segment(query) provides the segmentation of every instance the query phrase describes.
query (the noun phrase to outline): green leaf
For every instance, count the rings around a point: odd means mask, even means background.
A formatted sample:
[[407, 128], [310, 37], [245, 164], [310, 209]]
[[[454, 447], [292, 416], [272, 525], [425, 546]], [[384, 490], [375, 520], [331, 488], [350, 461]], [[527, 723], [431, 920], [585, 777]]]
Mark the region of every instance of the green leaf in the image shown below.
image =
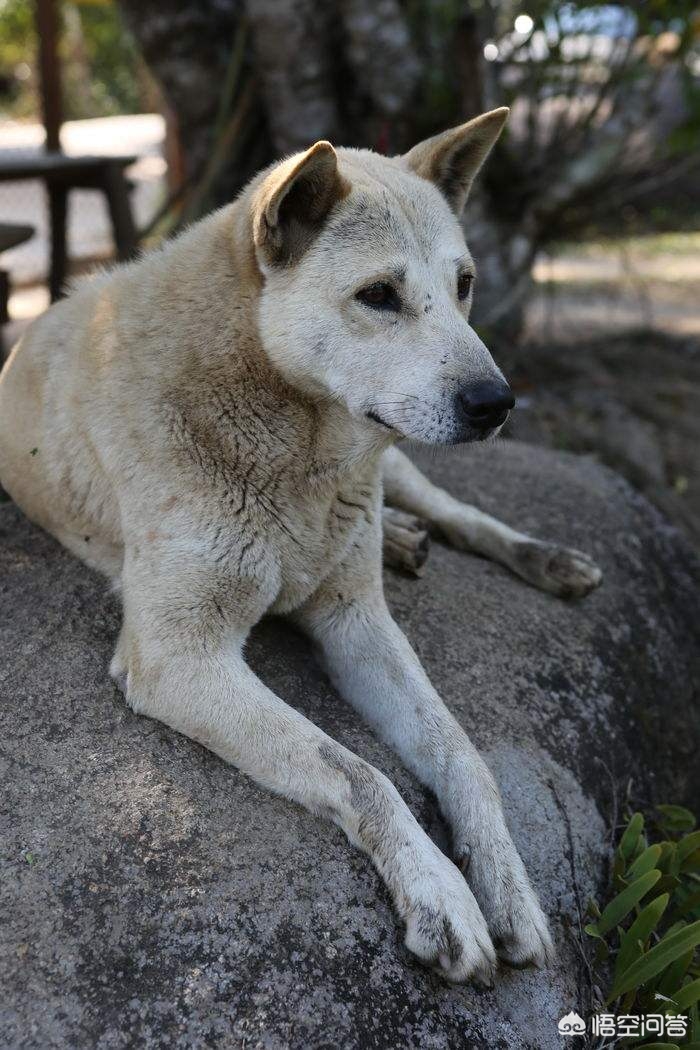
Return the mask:
[[622, 877], [628, 864], [628, 861], [616, 852], [613, 860], [612, 875], [614, 884], [617, 884]]
[[666, 827], [676, 832], [683, 831], [690, 831], [695, 827], [696, 821], [694, 814], [685, 807], [674, 805], [658, 805], [656, 808], [662, 815], [661, 823]]
[[676, 843], [665, 840], [659, 843], [662, 851], [660, 857], [656, 866], [665, 873], [673, 871], [673, 862], [675, 861]]
[[625, 830], [620, 840], [618, 848], [618, 853], [624, 860], [629, 861], [634, 855], [639, 842], [644, 826], [644, 819], [641, 813], [636, 812], [632, 817]]
[[663, 894], [653, 900], [642, 910], [621, 940], [615, 968], [615, 980], [644, 952], [641, 946], [645, 943], [658, 924], [669, 902], [669, 894]]
[[662, 849], [660, 845], [652, 845], [643, 851], [632, 864], [627, 872], [626, 877], [630, 881], [644, 874], [657, 866], [657, 862], [662, 853]]
[[687, 835], [676, 844], [677, 859], [680, 866], [689, 855], [700, 849], [700, 830]]
[[662, 875], [662, 877], [657, 887], [657, 892], [666, 892], [673, 893], [681, 884], [680, 879], [676, 876], [668, 874]]
[[700, 942], [700, 920], [665, 937], [661, 941], [633, 963], [615, 981], [608, 1002], [612, 1002], [622, 994], [630, 990], [638, 988], [661, 972], [686, 953], [693, 950]]
[[[661, 878], [661, 874], [658, 870], [654, 869], [634, 881], [621, 892], [607, 905], [598, 921], [591, 925], [595, 931], [594, 935], [602, 936], [612, 929], [625, 918], [634, 907]], [[590, 932], [587, 926], [585, 932]]]
[[683, 986], [670, 996], [674, 1003], [665, 1008], [667, 1012], [684, 1012], [689, 1009], [700, 1000], [700, 978]]
[[595, 919], [599, 918], [601, 913], [599, 907], [597, 903], [594, 899], [590, 899], [588, 903], [586, 911], [588, 915]]
[[696, 872], [700, 872], [700, 849], [697, 849], [686, 857], [680, 866], [681, 873]]
[[697, 909], [700, 909], [700, 890], [690, 894], [684, 899], [678, 902], [670, 917], [674, 921], [686, 915], [690, 914]]
[[676, 1043], [657, 1042], [656, 1043], [644, 1044], [644, 1050], [681, 1050]]
[[686, 973], [692, 961], [694, 953], [694, 949], [689, 949], [671, 964], [663, 974], [658, 982], [658, 990], [669, 997], [674, 989], [678, 988], [681, 984]]

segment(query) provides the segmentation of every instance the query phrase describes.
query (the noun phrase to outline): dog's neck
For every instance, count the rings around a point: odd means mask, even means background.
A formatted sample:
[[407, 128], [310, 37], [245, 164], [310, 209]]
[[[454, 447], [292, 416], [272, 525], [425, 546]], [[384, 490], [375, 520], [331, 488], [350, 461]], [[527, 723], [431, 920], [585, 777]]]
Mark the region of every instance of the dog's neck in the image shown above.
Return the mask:
[[311, 451], [309, 477], [333, 477], [340, 478], [371, 467], [376, 464], [384, 451], [393, 441], [392, 434], [379, 432], [370, 424], [352, 417], [344, 405], [336, 402], [316, 404], [317, 425], [314, 431], [314, 444]]
[[257, 414], [255, 435], [265, 432], [266, 459], [288, 462], [291, 476], [315, 489], [333, 486], [356, 474], [365, 474], [377, 464], [383, 452], [393, 441], [392, 435], [377, 430], [371, 423], [355, 418], [342, 401], [331, 397], [306, 395], [291, 386], [268, 365], [265, 369], [255, 369], [254, 388], [244, 395], [247, 410], [254, 407]]
[[250, 345], [245, 356], [221, 356], [205, 365], [201, 360], [177, 385], [177, 394], [168, 396], [169, 412], [175, 432], [186, 432], [199, 458], [239, 474], [264, 481], [272, 473], [290, 488], [317, 496], [359, 476], [365, 477], [375, 469], [383, 452], [392, 442], [392, 434], [384, 433], [370, 423], [354, 418], [343, 403], [333, 398], [311, 397], [295, 389], [271, 367], [259, 346], [255, 355], [250, 354]]

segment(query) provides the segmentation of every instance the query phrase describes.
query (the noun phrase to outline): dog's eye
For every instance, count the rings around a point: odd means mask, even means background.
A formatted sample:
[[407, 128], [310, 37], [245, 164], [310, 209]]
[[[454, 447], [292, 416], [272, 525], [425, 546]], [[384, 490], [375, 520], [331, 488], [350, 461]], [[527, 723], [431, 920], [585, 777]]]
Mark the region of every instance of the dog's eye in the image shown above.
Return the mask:
[[357, 293], [356, 298], [366, 305], [376, 309], [398, 311], [400, 307], [400, 303], [398, 295], [396, 291], [390, 284], [383, 282], [375, 282]]
[[466, 273], [459, 274], [457, 285], [457, 291], [458, 299], [461, 301], [465, 300], [468, 296], [470, 292], [473, 280], [473, 275]]

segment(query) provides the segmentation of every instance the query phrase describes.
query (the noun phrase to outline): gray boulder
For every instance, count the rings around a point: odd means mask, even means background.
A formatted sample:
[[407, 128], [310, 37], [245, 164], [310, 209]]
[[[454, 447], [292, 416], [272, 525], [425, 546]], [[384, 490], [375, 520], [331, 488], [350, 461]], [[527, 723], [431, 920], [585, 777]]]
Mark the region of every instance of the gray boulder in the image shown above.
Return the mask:
[[[602, 588], [581, 603], [566, 603], [535, 591], [495, 565], [434, 544], [424, 578], [418, 580], [387, 574], [388, 600], [442, 695], [486, 755], [500, 783], [510, 827], [553, 925], [559, 956], [551, 971], [502, 972], [491, 992], [446, 985], [409, 957], [384, 888], [367, 859], [348, 845], [339, 830], [260, 788], [196, 744], [130, 712], [106, 674], [119, 612], [104, 583], [7, 504], [0, 508], [0, 736], [3, 759], [0, 981], [3, 1045], [14, 1048], [265, 1048], [269, 1050], [440, 1050], [464, 1047], [547, 1050], [561, 1045], [556, 1020], [573, 1009], [587, 1016], [591, 991], [580, 926], [584, 907], [606, 877], [613, 795], [632, 775], [638, 797], [693, 801], [689, 777], [698, 740], [691, 719], [699, 604], [693, 556], [678, 534], [620, 478], [590, 460], [508, 443], [428, 460], [429, 473], [463, 497], [537, 535], [579, 547], [595, 557], [606, 573]], [[430, 798], [336, 696], [314, 664], [305, 641], [281, 622], [266, 622], [254, 633], [250, 660], [268, 684], [336, 738], [387, 772], [430, 834], [446, 849], [446, 831]]]

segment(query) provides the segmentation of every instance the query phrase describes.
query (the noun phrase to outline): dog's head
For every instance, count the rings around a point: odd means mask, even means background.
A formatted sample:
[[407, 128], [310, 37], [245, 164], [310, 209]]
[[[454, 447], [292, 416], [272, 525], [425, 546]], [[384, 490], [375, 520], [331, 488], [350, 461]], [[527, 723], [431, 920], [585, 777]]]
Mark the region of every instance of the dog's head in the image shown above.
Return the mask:
[[309, 395], [343, 400], [352, 416], [371, 426], [426, 442], [449, 444], [488, 437], [501, 427], [514, 403], [509, 387], [482, 341], [468, 323], [476, 273], [459, 220], [471, 183], [503, 127], [508, 110], [498, 109], [419, 144], [403, 157], [387, 158], [366, 150], [338, 149], [323, 141], [277, 165], [262, 178], [253, 196], [253, 234], [258, 262], [265, 278], [260, 307], [261, 338], [268, 356], [289, 382]]

